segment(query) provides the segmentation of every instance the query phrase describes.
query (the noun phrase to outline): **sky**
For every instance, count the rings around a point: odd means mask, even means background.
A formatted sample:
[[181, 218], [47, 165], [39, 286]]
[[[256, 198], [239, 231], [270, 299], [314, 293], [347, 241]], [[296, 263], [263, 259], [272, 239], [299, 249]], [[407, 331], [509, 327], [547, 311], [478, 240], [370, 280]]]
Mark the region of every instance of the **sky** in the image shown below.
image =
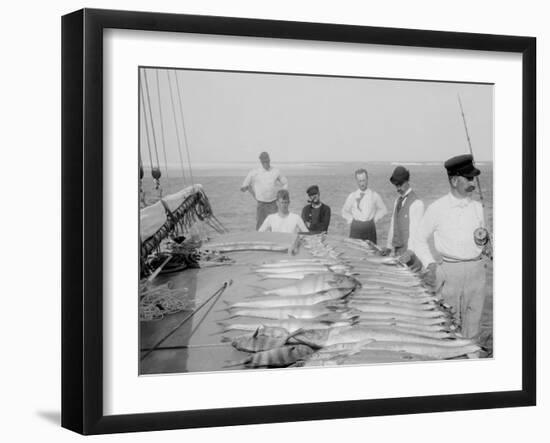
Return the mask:
[[193, 165], [205, 163], [256, 162], [261, 151], [269, 152], [273, 163], [350, 161], [371, 162], [381, 161], [408, 162], [443, 161], [452, 156], [469, 152], [465, 129], [458, 101], [460, 95], [476, 161], [493, 161], [493, 85], [381, 79], [191, 70], [158, 69], [140, 69], [142, 92], [140, 99], [140, 153], [144, 166], [179, 167], [190, 160]]

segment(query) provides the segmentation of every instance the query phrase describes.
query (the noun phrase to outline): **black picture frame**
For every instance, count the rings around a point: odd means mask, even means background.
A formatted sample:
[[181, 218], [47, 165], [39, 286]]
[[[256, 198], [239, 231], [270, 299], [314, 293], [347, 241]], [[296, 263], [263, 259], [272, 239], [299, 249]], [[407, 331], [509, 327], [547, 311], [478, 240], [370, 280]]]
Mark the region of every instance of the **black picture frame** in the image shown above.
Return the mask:
[[[83, 434], [96, 434], [313, 420], [526, 406], [536, 405], [536, 38], [525, 37], [417, 30], [221, 17], [84, 9], [62, 17], [62, 426]], [[103, 30], [120, 29], [322, 41], [433, 48], [446, 48], [517, 53], [522, 55], [522, 176], [523, 196], [522, 219], [522, 389], [514, 391], [300, 404], [293, 404], [106, 416], [103, 411], [103, 297], [103, 144]]]

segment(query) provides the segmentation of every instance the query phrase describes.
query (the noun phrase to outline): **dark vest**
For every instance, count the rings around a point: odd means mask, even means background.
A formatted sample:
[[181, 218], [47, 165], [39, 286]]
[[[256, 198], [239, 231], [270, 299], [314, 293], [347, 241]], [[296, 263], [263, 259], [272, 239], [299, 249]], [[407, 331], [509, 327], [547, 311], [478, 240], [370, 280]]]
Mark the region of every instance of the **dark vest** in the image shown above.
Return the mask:
[[417, 200], [417, 197], [413, 190], [406, 197], [406, 198], [400, 209], [395, 208], [393, 231], [392, 246], [395, 248], [403, 248], [408, 244], [410, 224], [409, 213], [410, 207], [413, 202]]

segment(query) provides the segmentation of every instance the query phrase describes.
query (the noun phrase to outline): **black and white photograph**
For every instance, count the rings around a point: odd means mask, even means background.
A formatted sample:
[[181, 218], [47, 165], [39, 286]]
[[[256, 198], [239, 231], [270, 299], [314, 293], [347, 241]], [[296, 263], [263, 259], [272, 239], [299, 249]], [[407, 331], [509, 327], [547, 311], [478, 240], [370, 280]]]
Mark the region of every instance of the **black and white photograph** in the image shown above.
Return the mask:
[[493, 305], [500, 295], [493, 292], [493, 194], [494, 125], [495, 85], [491, 83], [298, 74], [290, 72], [258, 72], [196, 69], [166, 66], [139, 66], [138, 71], [138, 145], [135, 150], [136, 194], [139, 198], [139, 375], [267, 369], [272, 370], [305, 370], [309, 367], [397, 364], [416, 365], [442, 360], [442, 370], [463, 360], [495, 359], [493, 339]]

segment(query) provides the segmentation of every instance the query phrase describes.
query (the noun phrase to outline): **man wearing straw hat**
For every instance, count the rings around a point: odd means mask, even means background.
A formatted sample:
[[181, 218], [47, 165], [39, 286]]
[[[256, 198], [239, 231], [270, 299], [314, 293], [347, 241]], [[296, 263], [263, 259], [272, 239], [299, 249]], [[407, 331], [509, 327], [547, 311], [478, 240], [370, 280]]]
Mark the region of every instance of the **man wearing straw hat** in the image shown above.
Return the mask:
[[[486, 264], [483, 253], [483, 246], [479, 240], [479, 233], [485, 230], [485, 224], [482, 204], [472, 199], [472, 194], [475, 189], [473, 180], [481, 173], [473, 164], [473, 155], [460, 155], [447, 160], [444, 165], [447, 170], [450, 192], [436, 201], [428, 207], [419, 226], [417, 238], [417, 255], [426, 267], [425, 282], [441, 294], [442, 299], [454, 309], [463, 335], [469, 338], [475, 337], [480, 331], [480, 323], [486, 295]], [[436, 251], [440, 254], [441, 259], [436, 261], [430, 250], [428, 240], [433, 236]]]
[[266, 152], [262, 152], [259, 157], [261, 163], [261, 167], [251, 170], [245, 179], [240, 189], [243, 192], [249, 191], [257, 202], [257, 211], [256, 230], [258, 230], [268, 215], [277, 213], [278, 209], [276, 203], [278, 190], [288, 188], [288, 182], [285, 176], [277, 168], [270, 166], [270, 155]]

